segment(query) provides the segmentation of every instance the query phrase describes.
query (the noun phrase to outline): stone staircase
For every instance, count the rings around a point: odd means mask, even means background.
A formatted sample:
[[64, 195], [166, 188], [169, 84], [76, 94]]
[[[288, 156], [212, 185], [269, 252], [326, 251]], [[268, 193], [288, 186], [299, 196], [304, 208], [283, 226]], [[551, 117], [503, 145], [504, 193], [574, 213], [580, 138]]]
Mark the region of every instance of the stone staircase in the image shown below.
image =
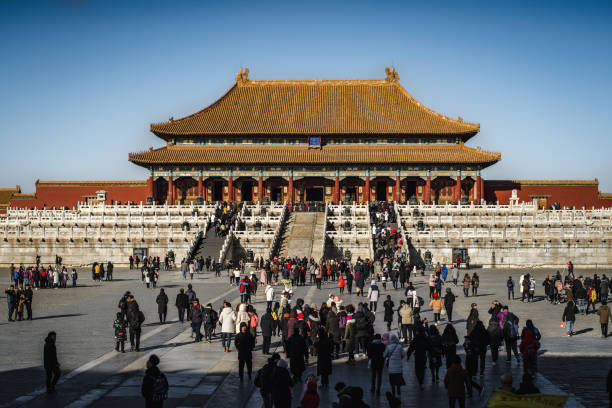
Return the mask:
[[280, 257], [304, 257], [308, 258], [313, 257], [317, 260], [321, 258], [322, 254], [322, 241], [324, 238], [324, 226], [325, 214], [314, 212], [295, 212], [290, 215], [285, 233], [283, 236], [283, 241], [280, 252]]
[[199, 259], [201, 257], [205, 260], [209, 256], [214, 260], [218, 261], [219, 253], [222, 247], [225, 240], [224, 236], [217, 237], [215, 233], [215, 228], [211, 226], [208, 230], [197, 251], [195, 256]]

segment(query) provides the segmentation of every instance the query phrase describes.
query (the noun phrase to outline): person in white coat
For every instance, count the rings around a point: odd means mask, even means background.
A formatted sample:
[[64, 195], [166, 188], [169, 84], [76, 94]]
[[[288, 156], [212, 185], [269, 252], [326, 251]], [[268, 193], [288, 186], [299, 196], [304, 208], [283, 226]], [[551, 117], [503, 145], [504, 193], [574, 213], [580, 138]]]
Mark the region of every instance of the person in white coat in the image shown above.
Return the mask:
[[374, 278], [371, 282], [367, 295], [370, 307], [370, 310], [375, 313], [377, 310], [377, 305], [379, 294], [379, 289], [375, 279], [374, 281]]
[[393, 396], [401, 396], [401, 392], [400, 387], [405, 384], [402, 373], [403, 373], [403, 361], [406, 357], [406, 353], [400, 343], [398, 337], [392, 333], [389, 339], [389, 344], [386, 348], [383, 356], [388, 362], [388, 372]]
[[243, 303], [239, 305], [239, 307], [238, 312], [236, 316], [235, 327], [235, 332], [236, 334], [240, 333], [240, 324], [242, 323], [246, 323], [248, 328], [249, 326], [250, 328], [250, 317], [247, 312], [247, 305]]
[[222, 340], [222, 344], [224, 348], [224, 352], [229, 352], [232, 339], [232, 337], [235, 331], [236, 313], [232, 310], [230, 302], [224, 302], [224, 306], [219, 316], [219, 321], [222, 325], [221, 336]]
[[273, 303], [274, 299], [274, 289], [269, 283], [266, 287], [265, 292], [267, 304], [267, 308], [272, 308]]

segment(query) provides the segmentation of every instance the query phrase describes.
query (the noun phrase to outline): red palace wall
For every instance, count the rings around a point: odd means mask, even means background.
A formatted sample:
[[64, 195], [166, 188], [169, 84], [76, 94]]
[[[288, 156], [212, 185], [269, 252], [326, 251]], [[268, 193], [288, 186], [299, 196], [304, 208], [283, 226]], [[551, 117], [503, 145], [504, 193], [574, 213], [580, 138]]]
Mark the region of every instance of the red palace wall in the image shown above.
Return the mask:
[[71, 208], [76, 206], [78, 202], [86, 202], [88, 197], [97, 196], [96, 192], [102, 190], [106, 192], [106, 204], [131, 202], [136, 203], [145, 202], [147, 195], [147, 180], [137, 181], [63, 181], [59, 182], [43, 181], [36, 182], [36, 192], [33, 194], [15, 194], [10, 201], [10, 206], [22, 208], [65, 207]]
[[[601, 194], [598, 190], [598, 180], [571, 180], [567, 181], [533, 180], [484, 180], [484, 199], [490, 203], [508, 204], [514, 188], [516, 189], [519, 202], [531, 202], [535, 199], [546, 200], [546, 206], [552, 205], [556, 201], [561, 207], [592, 208], [612, 207], [612, 194]], [[35, 194], [25, 194], [18, 192], [18, 188], [6, 204], [12, 207], [27, 208], [75, 207], [78, 202], [85, 202], [88, 197], [96, 196], [96, 192], [101, 190], [106, 191], [106, 204], [133, 202], [137, 204], [145, 201], [148, 194], [147, 180], [138, 180], [134, 181], [37, 181]]]
[[520, 202], [531, 202], [535, 199], [542, 200], [546, 200], [546, 205], [549, 206], [556, 202], [562, 207], [571, 207], [580, 208], [584, 207], [588, 209], [593, 208], [612, 207], [612, 201], [607, 194], [600, 194], [598, 187], [599, 187], [597, 179], [593, 180], [518, 180], [514, 181], [508, 180], [485, 180], [484, 194], [487, 202], [494, 202], [499, 201], [500, 204], [508, 204], [513, 190], [517, 190], [517, 195]]

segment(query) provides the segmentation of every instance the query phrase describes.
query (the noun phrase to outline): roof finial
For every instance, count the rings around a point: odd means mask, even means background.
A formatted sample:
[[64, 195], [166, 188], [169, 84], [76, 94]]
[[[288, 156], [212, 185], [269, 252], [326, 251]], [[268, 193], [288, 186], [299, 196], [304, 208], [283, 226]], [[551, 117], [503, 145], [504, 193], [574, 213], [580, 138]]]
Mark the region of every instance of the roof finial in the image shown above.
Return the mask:
[[248, 68], [244, 68], [244, 72], [242, 68], [240, 68], [240, 70], [238, 74], [236, 76], [236, 82], [239, 83], [246, 83], [248, 80], [249, 69]]
[[399, 76], [394, 67], [390, 68], [386, 67], [385, 69], [386, 75], [386, 79], [384, 79], [388, 82], [396, 82], [399, 80]]

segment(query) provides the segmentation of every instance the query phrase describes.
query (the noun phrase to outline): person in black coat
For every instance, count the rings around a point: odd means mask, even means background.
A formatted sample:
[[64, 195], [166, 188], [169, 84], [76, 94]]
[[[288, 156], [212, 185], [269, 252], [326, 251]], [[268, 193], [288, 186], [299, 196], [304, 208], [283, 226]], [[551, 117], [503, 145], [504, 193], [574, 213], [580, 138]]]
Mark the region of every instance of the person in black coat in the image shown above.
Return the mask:
[[301, 382], [302, 375], [305, 370], [305, 361], [308, 351], [307, 345], [305, 339], [301, 335], [299, 330], [294, 330], [293, 334], [287, 341], [287, 354], [290, 360], [290, 370], [294, 377], [294, 382]]
[[442, 335], [442, 345], [446, 360], [446, 367], [449, 368], [453, 364], [456, 354], [456, 348], [459, 341], [456, 331], [453, 326], [450, 322], [445, 328]]
[[383, 367], [384, 369], [384, 359], [383, 355], [386, 347], [382, 342], [380, 334], [376, 333], [367, 348], [367, 355], [370, 361], [371, 377], [371, 391], [372, 393], [376, 391], [377, 395], [380, 395]]
[[193, 332], [195, 333], [195, 342], [200, 342], [202, 338], [201, 329], [202, 324], [203, 320], [203, 311], [198, 298], [193, 299], [193, 305], [190, 311], [189, 319], [190, 319]]
[[184, 289], [181, 288], [179, 293], [176, 298], [175, 305], [177, 307], [179, 320], [182, 324], [184, 322], [185, 314], [185, 312], [189, 310], [189, 299], [188, 295], [184, 293]]
[[415, 356], [415, 374], [419, 383], [421, 391], [423, 389], [423, 384], [427, 359], [427, 353], [431, 351], [431, 346], [425, 334], [426, 332], [424, 327], [419, 327], [416, 335], [410, 344], [407, 354], [407, 361], [414, 352]]
[[387, 326], [387, 331], [391, 332], [391, 326], [393, 319], [394, 303], [391, 299], [391, 295], [387, 295], [387, 297], [383, 304], [384, 310], [384, 322], [386, 322]]
[[294, 384], [288, 369], [287, 368], [288, 364], [285, 360], [281, 359], [277, 362], [277, 365], [272, 375], [272, 382], [274, 385], [272, 388], [272, 397], [275, 408], [291, 408], [292, 392], [292, 388]]
[[262, 352], [264, 354], [270, 354], [269, 350], [270, 348], [272, 333], [274, 329], [274, 320], [271, 313], [271, 309], [267, 308], [266, 312], [262, 316], [260, 319], [260, 326], [263, 339]]
[[323, 388], [328, 388], [329, 384], [329, 376], [332, 372], [332, 356], [333, 344], [329, 337], [323, 328], [318, 328], [318, 341], [314, 345], [317, 351], [317, 374], [321, 376], [321, 384]]
[[472, 329], [467, 337], [470, 339], [473, 349], [478, 356], [480, 361], [480, 374], [484, 375], [487, 347], [490, 343], [490, 339], [489, 334], [481, 321], [477, 321], [473, 329]]
[[168, 297], [165, 293], [164, 289], [162, 287], [159, 294], [156, 299], [156, 302], [158, 306], [158, 312], [160, 323], [165, 323], [166, 319], [167, 311]]
[[43, 359], [44, 361], [44, 367], [46, 374], [46, 387], [47, 393], [51, 393], [55, 392], [55, 388], [60, 376], [60, 365], [58, 361], [55, 343], [56, 339], [56, 333], [51, 330], [45, 340]]
[[444, 306], [447, 313], [447, 318], [449, 323], [452, 323], [452, 316], [454, 304], [456, 297], [452, 292], [451, 288], [446, 288], [446, 293], [444, 297]]
[[141, 393], [145, 400], [145, 408], [163, 408], [163, 402], [167, 397], [169, 386], [166, 376], [159, 370], [158, 366], [160, 362], [159, 358], [154, 354], [152, 354], [146, 364], [147, 369], [141, 386]]
[[339, 318], [337, 313], [335, 303], [327, 313], [326, 322], [326, 328], [331, 341], [334, 352], [335, 358], [338, 358], [340, 349], [341, 341], [341, 330], [339, 327]]
[[144, 320], [144, 316], [139, 309], [139, 305], [134, 299], [133, 295], [127, 295], [127, 317], [129, 325], [129, 333], [130, 337], [131, 351], [134, 351], [134, 348], [138, 353], [140, 350], [140, 344], [141, 326]]
[[252, 375], [252, 350], [254, 346], [254, 341], [252, 336], [248, 330], [247, 324], [243, 321], [240, 325], [240, 333], [237, 334], [235, 340], [235, 346], [238, 352], [239, 370], [239, 375], [241, 382], [243, 379], [244, 369], [245, 363], [247, 367], [247, 372], [250, 380]]

